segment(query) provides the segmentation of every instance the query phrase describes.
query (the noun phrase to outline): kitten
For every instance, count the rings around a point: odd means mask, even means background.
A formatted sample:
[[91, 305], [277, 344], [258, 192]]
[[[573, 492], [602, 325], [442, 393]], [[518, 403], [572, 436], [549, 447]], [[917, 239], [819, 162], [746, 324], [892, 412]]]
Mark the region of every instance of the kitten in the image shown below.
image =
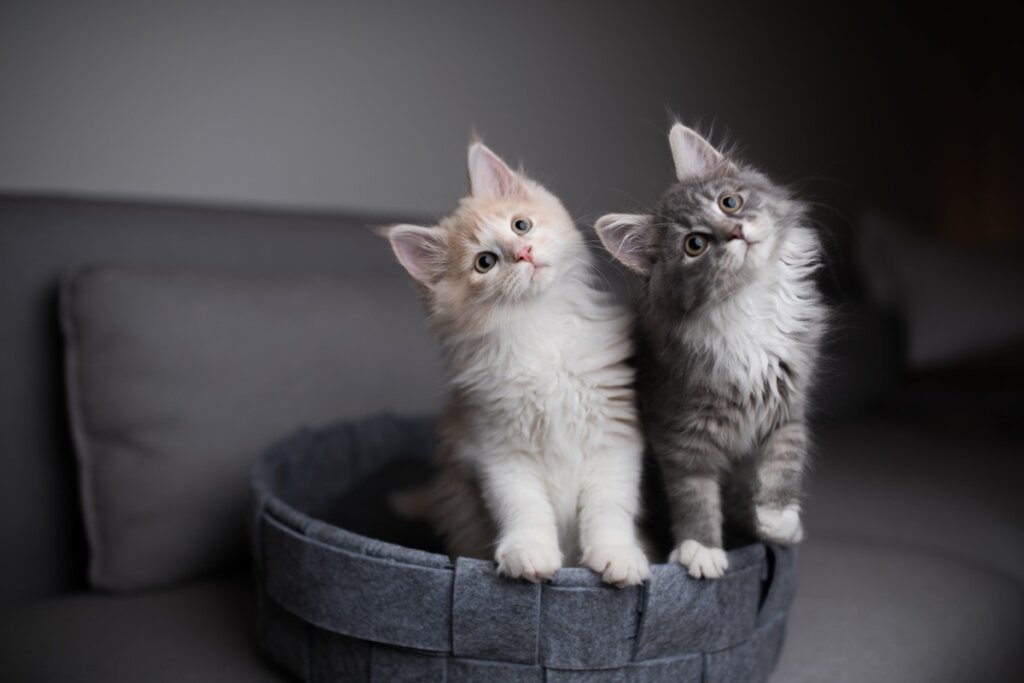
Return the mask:
[[638, 389], [642, 419], [669, 498], [675, 547], [669, 559], [685, 565], [693, 577], [719, 578], [729, 565], [723, 547], [723, 498], [738, 490], [739, 510], [728, 504], [725, 509], [764, 540], [787, 545], [801, 541], [800, 505], [802, 481], [808, 455], [807, 402], [826, 322], [826, 309], [811, 277], [821, 261], [820, 241], [807, 223], [806, 208], [759, 172], [723, 155], [694, 131], [676, 123], [669, 136], [678, 179], [660, 198], [652, 215], [606, 215], [596, 223], [597, 234], [614, 257], [640, 276], [637, 299]]
[[441, 420], [440, 473], [429, 491], [429, 515], [444, 537], [450, 554], [496, 560], [500, 574], [535, 581], [550, 578], [563, 562], [580, 563], [600, 573], [604, 581], [620, 586], [638, 584], [648, 577], [648, 561], [638, 542], [636, 527], [643, 445], [633, 387], [631, 324], [628, 313], [592, 284], [592, 259], [576, 226], [559, 200], [538, 183], [511, 169], [481, 142], [468, 148], [470, 195], [436, 227], [398, 225], [384, 229], [395, 254], [420, 288], [431, 328], [439, 339], [451, 395]]

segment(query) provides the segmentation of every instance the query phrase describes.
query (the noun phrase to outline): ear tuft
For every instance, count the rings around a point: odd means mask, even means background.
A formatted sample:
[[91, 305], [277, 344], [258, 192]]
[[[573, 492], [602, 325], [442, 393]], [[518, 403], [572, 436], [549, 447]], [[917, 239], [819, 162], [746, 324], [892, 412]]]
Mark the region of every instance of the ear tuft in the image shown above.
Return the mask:
[[516, 175], [503, 160], [481, 142], [475, 141], [469, 146], [468, 157], [468, 171], [470, 187], [470, 193], [475, 197], [503, 197], [517, 194], [521, 189], [520, 181]]
[[377, 231], [388, 239], [397, 259], [415, 280], [429, 288], [442, 276], [444, 265], [444, 246], [437, 228], [431, 228], [405, 224], [383, 228]]
[[681, 181], [707, 176], [724, 163], [724, 157], [707, 140], [691, 129], [677, 122], [672, 128], [669, 134], [669, 140], [677, 177]]
[[599, 219], [595, 225], [596, 232], [606, 249], [621, 263], [637, 273], [644, 275], [649, 273], [652, 262], [650, 250], [650, 229], [651, 217], [646, 215], [628, 214], [609, 214]]

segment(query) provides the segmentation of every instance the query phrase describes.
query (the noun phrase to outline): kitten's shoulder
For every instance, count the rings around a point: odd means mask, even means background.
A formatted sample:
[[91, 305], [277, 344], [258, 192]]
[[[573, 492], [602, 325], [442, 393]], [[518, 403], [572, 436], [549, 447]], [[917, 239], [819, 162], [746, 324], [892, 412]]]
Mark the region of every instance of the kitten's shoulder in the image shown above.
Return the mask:
[[801, 224], [791, 227], [785, 234], [780, 254], [783, 264], [790, 267], [809, 268], [816, 270], [823, 265], [823, 244], [820, 236], [815, 228]]

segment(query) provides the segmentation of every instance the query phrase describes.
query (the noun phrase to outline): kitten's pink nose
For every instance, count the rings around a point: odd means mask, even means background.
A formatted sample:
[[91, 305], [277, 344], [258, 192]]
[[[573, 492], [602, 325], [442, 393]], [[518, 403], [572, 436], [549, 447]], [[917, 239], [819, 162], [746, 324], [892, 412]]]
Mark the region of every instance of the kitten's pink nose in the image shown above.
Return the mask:
[[730, 232], [730, 239], [744, 239], [743, 229], [741, 224], [737, 223], [733, 227]]
[[532, 245], [526, 245], [519, 250], [516, 254], [516, 262], [524, 260], [528, 262], [532, 265], [535, 265], [532, 254]]

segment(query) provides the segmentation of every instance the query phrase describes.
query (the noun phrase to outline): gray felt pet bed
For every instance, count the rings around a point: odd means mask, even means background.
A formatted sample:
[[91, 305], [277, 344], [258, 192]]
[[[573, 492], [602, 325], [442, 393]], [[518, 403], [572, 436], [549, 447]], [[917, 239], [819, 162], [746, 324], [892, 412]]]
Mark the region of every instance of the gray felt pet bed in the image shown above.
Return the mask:
[[433, 420], [384, 417], [295, 434], [271, 449], [253, 469], [253, 540], [258, 588], [260, 645], [270, 658], [304, 681], [449, 682], [745, 682], [766, 680], [780, 653], [794, 585], [794, 551], [758, 544], [732, 550], [727, 576], [715, 581], [690, 579], [679, 565], [652, 565], [652, 579], [643, 586], [619, 590], [603, 585], [593, 572], [580, 568], [560, 569], [550, 583], [539, 585], [499, 578], [491, 562], [461, 558], [453, 565], [445, 555], [408, 546], [439, 549], [426, 527], [402, 521], [388, 511], [386, 495], [424, 478], [435, 444]]

